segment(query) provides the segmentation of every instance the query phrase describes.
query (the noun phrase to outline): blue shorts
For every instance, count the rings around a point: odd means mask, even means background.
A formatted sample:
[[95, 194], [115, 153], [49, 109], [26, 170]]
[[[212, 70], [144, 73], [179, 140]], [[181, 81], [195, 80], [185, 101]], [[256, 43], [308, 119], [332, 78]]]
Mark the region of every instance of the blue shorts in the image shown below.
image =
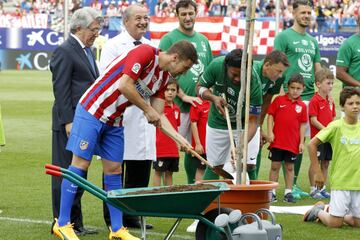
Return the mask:
[[107, 125], [96, 118], [84, 109], [79, 103], [76, 108], [72, 129], [67, 144], [66, 149], [70, 151], [75, 155], [85, 159], [91, 161], [93, 155], [97, 155], [104, 159], [116, 162], [123, 162], [124, 144], [124, 140], [123, 127], [115, 127]]

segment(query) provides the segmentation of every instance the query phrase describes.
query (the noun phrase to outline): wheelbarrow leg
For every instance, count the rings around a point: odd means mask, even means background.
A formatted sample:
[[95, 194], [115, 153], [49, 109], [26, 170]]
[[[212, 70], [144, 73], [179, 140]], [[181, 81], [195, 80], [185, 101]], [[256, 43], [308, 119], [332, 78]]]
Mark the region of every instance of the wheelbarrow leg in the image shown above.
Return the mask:
[[170, 229], [165, 238], [163, 239], [165, 240], [169, 240], [177, 228], [180, 223], [182, 219], [183, 218], [177, 218], [177, 219], [173, 225]]
[[141, 238], [142, 240], [146, 240], [146, 221], [144, 216], [140, 216], [141, 233]]

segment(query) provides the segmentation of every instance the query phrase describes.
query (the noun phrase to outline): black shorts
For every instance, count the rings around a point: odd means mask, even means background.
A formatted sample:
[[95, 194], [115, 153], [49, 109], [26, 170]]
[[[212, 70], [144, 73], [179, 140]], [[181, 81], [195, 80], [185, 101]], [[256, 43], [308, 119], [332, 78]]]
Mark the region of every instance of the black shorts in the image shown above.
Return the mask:
[[273, 149], [270, 149], [268, 158], [273, 161], [280, 162], [284, 161], [285, 162], [289, 162], [294, 163], [297, 158], [297, 154], [295, 154], [289, 151], [281, 149], [275, 148], [271, 148]]
[[322, 160], [320, 161], [326, 160], [330, 161], [332, 158], [332, 148], [330, 143], [323, 143], [319, 145], [318, 144], [317, 151], [318, 160]]
[[179, 170], [179, 157], [164, 157], [162, 158], [158, 158], [156, 162], [153, 163], [153, 169], [157, 170], [155, 171], [166, 172], [166, 171], [173, 172], [178, 172]]

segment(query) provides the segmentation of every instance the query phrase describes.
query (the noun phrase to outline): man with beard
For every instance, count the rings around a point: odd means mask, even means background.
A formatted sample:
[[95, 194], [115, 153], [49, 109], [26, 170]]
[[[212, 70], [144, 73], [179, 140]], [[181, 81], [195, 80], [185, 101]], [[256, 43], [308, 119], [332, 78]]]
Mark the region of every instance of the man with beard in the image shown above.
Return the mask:
[[[201, 74], [204, 72], [205, 68], [212, 60], [212, 53], [208, 39], [203, 35], [194, 30], [195, 19], [197, 12], [197, 4], [191, 0], [180, 0], [176, 5], [176, 13], [179, 23], [179, 27], [168, 33], [161, 38], [159, 48], [165, 51], [173, 44], [179, 41], [184, 40], [190, 41], [196, 48], [198, 55], [198, 64], [194, 65], [189, 71], [178, 78], [178, 82], [180, 89], [178, 96], [174, 101], [180, 108], [181, 112], [181, 124], [178, 132], [189, 141], [191, 141], [191, 133], [189, 112], [191, 104], [195, 101], [201, 103], [200, 99], [196, 98], [196, 92], [195, 87]], [[185, 154], [184, 164], [187, 176], [187, 180], [189, 184], [194, 183], [196, 171], [199, 164], [197, 159], [191, 156], [191, 154]]]
[[[287, 92], [288, 81], [294, 73], [300, 73], [304, 78], [305, 84], [305, 88], [301, 96], [304, 103], [308, 106], [310, 100], [313, 96], [315, 92], [314, 87], [314, 73], [321, 68], [320, 61], [320, 53], [317, 41], [306, 32], [306, 28], [310, 25], [312, 8], [313, 6], [312, 1], [308, 0], [295, 0], [293, 3], [293, 8], [294, 24], [292, 27], [285, 30], [277, 35], [274, 42], [274, 49], [283, 51], [287, 56], [291, 65], [284, 74], [285, 79], [283, 85], [285, 92]], [[295, 198], [299, 198], [302, 196], [310, 196], [305, 192], [304, 192], [296, 186], [297, 179], [300, 169], [302, 158], [302, 154], [299, 154], [294, 166], [294, 179], [293, 194]], [[310, 130], [309, 123], [307, 123], [305, 137], [310, 135]]]
[[[124, 159], [123, 166], [125, 175], [124, 188], [130, 188], [147, 187], [149, 182], [152, 161], [156, 161], [155, 138], [155, 127], [149, 124], [142, 111], [137, 106], [133, 105], [128, 107], [124, 113], [123, 119], [125, 144], [124, 149]], [[102, 50], [100, 60], [100, 73], [104, 72], [107, 66], [118, 56], [130, 48], [140, 44], [151, 44], [150, 40], [146, 39], [144, 35], [147, 31], [150, 20], [148, 10], [145, 6], [138, 4], [134, 4], [126, 8], [123, 15], [123, 22], [125, 29], [118, 35], [106, 42]], [[124, 215], [124, 225], [127, 227], [140, 228], [140, 222], [138, 217], [132, 216]], [[108, 227], [110, 223], [108, 209], [104, 203], [104, 217]], [[146, 224], [147, 229], [153, 228], [151, 224]]]

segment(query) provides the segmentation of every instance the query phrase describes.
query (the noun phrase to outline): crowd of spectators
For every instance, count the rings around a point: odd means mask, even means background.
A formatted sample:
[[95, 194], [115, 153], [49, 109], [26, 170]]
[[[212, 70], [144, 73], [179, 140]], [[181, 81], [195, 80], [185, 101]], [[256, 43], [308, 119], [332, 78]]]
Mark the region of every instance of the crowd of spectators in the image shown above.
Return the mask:
[[[356, 26], [356, 18], [360, 4], [360, 0], [314, 0], [314, 7], [311, 27], [310, 32], [334, 32], [338, 26]], [[55, 25], [61, 23], [64, 14], [63, 13], [64, 0], [22, 0], [18, 2], [15, 0], [0, 0], [0, 14], [10, 14], [14, 16], [21, 16], [38, 13], [49, 14], [49, 25]], [[211, 16], [229, 16], [235, 18], [244, 18], [246, 13], [247, 0], [195, 0], [198, 4], [198, 17]], [[135, 2], [147, 5], [148, 0], [92, 0], [92, 2], [77, 0], [70, 0], [70, 14], [83, 5], [89, 5], [99, 10], [107, 19], [114, 18], [121, 19], [124, 9], [131, 4]], [[175, 5], [178, 0], [158, 0], [151, 12], [156, 16], [163, 17], [175, 17]], [[256, 17], [269, 18], [275, 17], [276, 11], [276, 0], [257, 0], [256, 11]], [[284, 24], [284, 28], [291, 26], [293, 21], [292, 12], [292, 0], [280, 0], [281, 15]], [[14, 1], [12, 8], [6, 9], [4, 1]]]

